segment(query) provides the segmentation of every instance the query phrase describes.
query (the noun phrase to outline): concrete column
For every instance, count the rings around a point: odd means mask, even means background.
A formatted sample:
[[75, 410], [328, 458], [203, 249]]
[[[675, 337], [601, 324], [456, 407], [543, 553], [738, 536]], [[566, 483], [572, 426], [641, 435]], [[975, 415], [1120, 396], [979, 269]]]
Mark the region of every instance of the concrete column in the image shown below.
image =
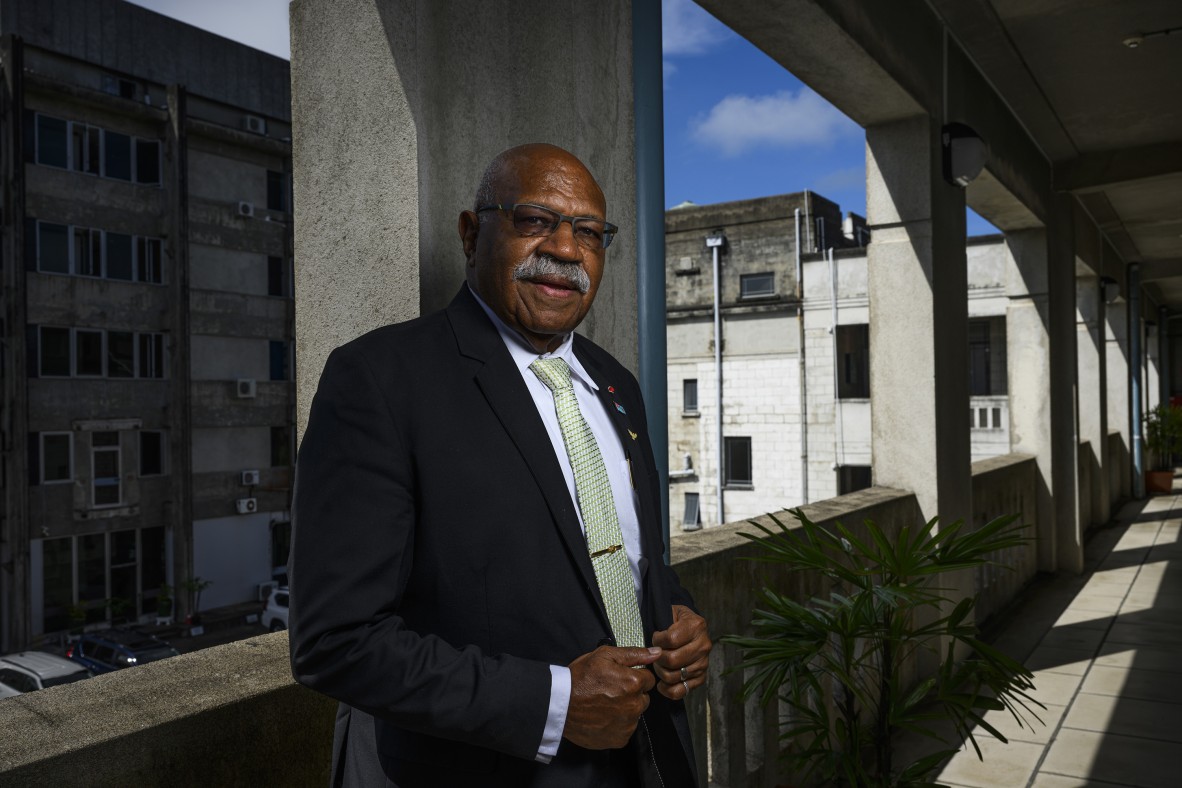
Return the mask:
[[463, 259], [456, 229], [458, 213], [471, 207], [482, 170], [499, 151], [524, 142], [547, 141], [570, 149], [588, 165], [607, 195], [608, 217], [622, 228], [612, 247], [595, 308], [580, 330], [635, 370], [637, 365], [636, 200], [632, 89], [631, 0], [549, 2], [545, 14], [511, 14], [500, 4], [475, 4], [458, 0], [296, 0], [291, 4], [298, 420], [301, 433], [324, 360], [333, 347], [379, 325], [404, 320], [446, 305], [463, 280]]
[[1091, 523], [1084, 525], [1102, 525], [1107, 521], [1110, 508], [1110, 494], [1108, 486], [1107, 432], [1108, 428], [1104, 304], [1099, 277], [1083, 277], [1076, 281], [1078, 380], [1079, 439], [1089, 443], [1089, 451], [1085, 457], [1090, 465], [1091, 490], [1082, 490], [1081, 494], [1090, 496]]
[[963, 191], [942, 181], [938, 122], [924, 116], [867, 128], [867, 215], [875, 241], [867, 247], [869, 292], [872, 453], [875, 484], [914, 490], [924, 519], [939, 515], [944, 523], [971, 518], [971, 457], [966, 415], [969, 405], [967, 355], [967, 280]]
[[1129, 498], [1132, 490], [1131, 447], [1129, 354], [1127, 304], [1123, 299], [1107, 305], [1105, 310], [1106, 340], [1105, 358], [1107, 370], [1107, 409], [1109, 429], [1120, 433], [1119, 452], [1111, 456], [1109, 461], [1119, 465], [1119, 486], [1109, 490], [1112, 502]]
[[1078, 417], [1075, 411], [1077, 386], [1076, 367], [1077, 360], [1075, 314], [1075, 264], [1072, 199], [1069, 195], [1057, 194], [1050, 200], [1048, 230], [1048, 308], [1050, 349], [1049, 364], [1044, 373], [1050, 377], [1053, 496], [1055, 500], [1056, 569], [1077, 573], [1083, 570], [1083, 539], [1078, 506]]
[[1007, 264], [1006, 283], [1009, 300], [1007, 308], [1007, 355], [1011, 451], [1035, 455], [1039, 476], [1035, 530], [1039, 545], [1038, 554], [1040, 571], [1054, 571], [1056, 538], [1052, 464], [1051, 411], [1052, 407], [1050, 376], [1044, 372], [1050, 368], [1050, 322], [1047, 268], [1047, 232], [1042, 229], [1010, 232], [1005, 235]]

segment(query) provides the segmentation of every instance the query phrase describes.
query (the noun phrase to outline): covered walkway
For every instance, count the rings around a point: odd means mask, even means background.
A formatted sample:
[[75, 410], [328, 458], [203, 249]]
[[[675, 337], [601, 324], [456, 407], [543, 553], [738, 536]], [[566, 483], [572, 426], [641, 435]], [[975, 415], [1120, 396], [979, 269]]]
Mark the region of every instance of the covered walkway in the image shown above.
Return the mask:
[[1048, 707], [1042, 717], [1046, 725], [1022, 730], [1006, 712], [995, 713], [988, 719], [1011, 740], [1003, 745], [984, 733], [980, 741], [984, 763], [970, 750], [954, 756], [939, 780], [953, 786], [1068, 788], [1076, 786], [1175, 786], [1182, 782], [1182, 730], [1177, 721], [1182, 718], [1182, 611], [1182, 489], [1176, 485], [1173, 494], [1130, 503], [1087, 543], [1083, 575], [1035, 581], [1022, 604], [1001, 621], [996, 643], [1035, 671], [1036, 697]]

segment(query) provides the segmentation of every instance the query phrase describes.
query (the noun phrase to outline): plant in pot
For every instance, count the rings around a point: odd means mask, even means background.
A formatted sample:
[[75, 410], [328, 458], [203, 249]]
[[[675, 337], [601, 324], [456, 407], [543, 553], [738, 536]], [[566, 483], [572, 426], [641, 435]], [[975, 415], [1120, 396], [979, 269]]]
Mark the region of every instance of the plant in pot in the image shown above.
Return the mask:
[[[1000, 518], [972, 531], [960, 521], [936, 528], [936, 521], [904, 527], [893, 538], [873, 521], [866, 521], [864, 537], [838, 523], [833, 531], [812, 522], [799, 510], [792, 511], [800, 526], [791, 528], [772, 515], [776, 530], [751, 521], [763, 534], [743, 534], [760, 546], [753, 560], [782, 564], [792, 570], [815, 573], [831, 591], [804, 604], [768, 587], [762, 590], [763, 608], [753, 612], [754, 635], [722, 638], [743, 650], [744, 698], [758, 695], [765, 704], [779, 699], [790, 712], [781, 727], [785, 757], [800, 783], [847, 786], [929, 786], [943, 762], [967, 740], [981, 757], [973, 727], [1006, 742], [1006, 738], [983, 717], [988, 711], [1007, 710], [1024, 726], [1031, 712], [1032, 675], [1024, 666], [981, 641], [971, 616], [975, 601], [971, 596], [956, 602], [940, 583], [951, 574], [989, 564], [1002, 551], [1027, 543], [1013, 517]], [[897, 763], [892, 745], [903, 730], [940, 741], [939, 750], [905, 763]], [[929, 676], [914, 678], [915, 661], [926, 659], [936, 667]]]
[[158, 620], [167, 620], [171, 621], [173, 610], [173, 593], [174, 589], [167, 583], [163, 583], [156, 600], [156, 614]]
[[1172, 488], [1174, 473], [1172, 465], [1174, 456], [1182, 451], [1182, 409], [1162, 404], [1149, 411], [1145, 419], [1145, 442], [1152, 458], [1149, 464], [1152, 469], [1147, 469], [1145, 481], [1146, 493], [1169, 493]]
[[183, 584], [185, 589], [189, 595], [190, 608], [189, 623], [194, 626], [199, 626], [201, 622], [200, 612], [199, 614], [201, 593], [212, 584], [212, 581], [205, 580], [197, 576], [186, 579]]

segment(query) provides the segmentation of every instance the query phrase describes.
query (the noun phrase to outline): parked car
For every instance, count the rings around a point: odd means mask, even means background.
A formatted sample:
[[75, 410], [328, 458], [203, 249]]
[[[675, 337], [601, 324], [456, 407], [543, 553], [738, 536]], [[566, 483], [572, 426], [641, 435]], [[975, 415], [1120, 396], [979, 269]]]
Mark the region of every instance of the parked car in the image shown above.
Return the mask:
[[20, 691], [13, 688], [6, 684], [0, 683], [0, 699], [14, 696], [22, 694]]
[[110, 629], [102, 631], [84, 634], [79, 640], [71, 644], [65, 654], [68, 658], [98, 674], [147, 663], [179, 655], [178, 651], [166, 642], [148, 634], [129, 629]]
[[289, 592], [285, 585], [272, 591], [265, 604], [261, 617], [261, 624], [273, 632], [286, 629], [288, 625], [288, 614]]
[[67, 684], [87, 678], [94, 675], [89, 669], [59, 655], [36, 651], [25, 651], [0, 657], [0, 682], [20, 692], [30, 692], [49, 687]]

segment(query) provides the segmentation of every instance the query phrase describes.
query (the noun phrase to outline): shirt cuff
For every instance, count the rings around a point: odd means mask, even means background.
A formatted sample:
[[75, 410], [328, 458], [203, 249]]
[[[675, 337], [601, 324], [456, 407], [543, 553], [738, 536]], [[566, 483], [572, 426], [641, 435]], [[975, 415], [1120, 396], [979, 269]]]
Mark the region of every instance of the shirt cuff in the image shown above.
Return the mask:
[[569, 705], [571, 690], [571, 681], [569, 667], [550, 665], [551, 687], [549, 707], [543, 736], [535, 760], [547, 765], [556, 754], [561, 740]]

